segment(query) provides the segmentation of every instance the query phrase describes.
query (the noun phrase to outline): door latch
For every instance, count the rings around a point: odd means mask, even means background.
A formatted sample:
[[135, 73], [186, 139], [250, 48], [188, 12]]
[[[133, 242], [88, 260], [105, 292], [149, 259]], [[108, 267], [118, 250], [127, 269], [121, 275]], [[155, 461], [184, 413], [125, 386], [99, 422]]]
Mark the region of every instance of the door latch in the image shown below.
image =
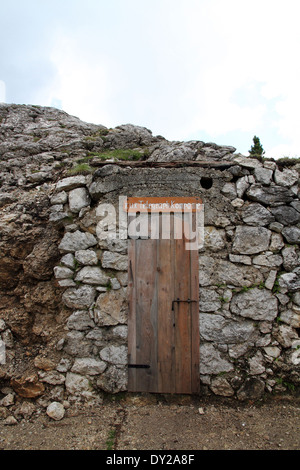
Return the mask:
[[174, 311], [174, 303], [178, 303], [179, 304], [180, 302], [184, 302], [188, 303], [197, 302], [197, 300], [192, 300], [188, 298], [187, 300], [182, 300], [178, 298], [177, 299], [172, 301], [172, 311]]

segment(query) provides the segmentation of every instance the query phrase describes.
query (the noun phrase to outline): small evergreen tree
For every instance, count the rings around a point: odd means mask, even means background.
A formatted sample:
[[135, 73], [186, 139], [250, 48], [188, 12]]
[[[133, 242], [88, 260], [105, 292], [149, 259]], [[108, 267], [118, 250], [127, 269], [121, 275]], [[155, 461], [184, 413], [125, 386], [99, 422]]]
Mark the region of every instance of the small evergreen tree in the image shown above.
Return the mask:
[[264, 154], [265, 152], [260, 142], [260, 139], [256, 136], [254, 136], [253, 141], [253, 145], [252, 145], [250, 150], [249, 151], [250, 156], [256, 157], [257, 158], [261, 158]]

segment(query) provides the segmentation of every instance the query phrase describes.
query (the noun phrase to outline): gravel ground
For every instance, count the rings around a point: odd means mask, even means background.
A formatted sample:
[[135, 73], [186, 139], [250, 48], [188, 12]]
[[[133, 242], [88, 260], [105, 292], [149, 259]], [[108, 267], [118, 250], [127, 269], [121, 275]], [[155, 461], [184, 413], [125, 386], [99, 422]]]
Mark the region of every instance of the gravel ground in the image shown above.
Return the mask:
[[0, 450], [298, 450], [300, 442], [299, 434], [300, 416], [300, 399], [290, 398], [273, 399], [266, 402], [244, 404], [237, 401], [195, 398], [186, 396], [163, 396], [123, 395], [104, 400], [103, 404], [96, 407], [84, 407], [76, 410], [70, 407], [61, 421], [55, 421], [43, 413], [28, 420], [24, 419], [13, 425], [5, 425], [3, 420], [0, 420]]

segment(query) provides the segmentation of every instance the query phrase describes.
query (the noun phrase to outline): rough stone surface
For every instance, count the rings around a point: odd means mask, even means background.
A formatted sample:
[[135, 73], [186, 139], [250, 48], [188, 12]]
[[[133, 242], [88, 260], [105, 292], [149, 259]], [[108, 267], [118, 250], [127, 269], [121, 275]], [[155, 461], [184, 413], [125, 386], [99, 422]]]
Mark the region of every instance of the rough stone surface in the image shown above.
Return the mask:
[[112, 345], [113, 346], [108, 346], [105, 348], [101, 350], [100, 355], [101, 359], [110, 363], [118, 365], [123, 365], [127, 364], [127, 349], [125, 346], [121, 346], [117, 347]]
[[[300, 385], [299, 325], [300, 321], [300, 281], [299, 254], [300, 234], [299, 165], [295, 162], [260, 160], [235, 154], [234, 147], [196, 141], [170, 142], [142, 127], [127, 124], [111, 129], [87, 123], [53, 108], [0, 104], [0, 258], [0, 332], [1, 362], [0, 379], [3, 383], [2, 413], [7, 417], [11, 411], [18, 420], [33, 413], [28, 405], [21, 406], [20, 400], [31, 400], [30, 404], [40, 401], [43, 405], [68, 399], [73, 403], [95, 400], [104, 391], [111, 393], [127, 390], [128, 289], [132, 280], [128, 275], [128, 241], [118, 239], [119, 221], [117, 216], [117, 232], [113, 238], [99, 238], [100, 218], [99, 203], [113, 204], [118, 215], [119, 196], [197, 196], [204, 201], [204, 242], [199, 245], [199, 315], [201, 340], [200, 373], [201, 393], [250, 399], [261, 397], [264, 392], [285, 391], [288, 384]], [[100, 154], [117, 150], [129, 161], [121, 162], [114, 156], [105, 163]], [[81, 161], [90, 162], [86, 174], [76, 174]], [[129, 160], [134, 155], [140, 154], [141, 160], [135, 164]]]
[[202, 358], [200, 364], [200, 373], [205, 375], [206, 374], [211, 374], [216, 375], [223, 372], [228, 372], [233, 370], [233, 365], [229, 361], [222, 357], [221, 353], [215, 348], [213, 344], [209, 343], [205, 343], [200, 346], [200, 357]]
[[278, 308], [278, 303], [277, 298], [268, 291], [261, 289], [256, 288], [252, 288], [245, 292], [242, 292], [233, 296], [231, 303], [231, 311], [234, 313], [243, 317], [250, 318], [254, 320], [273, 321], [276, 317], [278, 313], [277, 306]]
[[96, 252], [94, 250], [88, 249], [90, 250], [79, 250], [75, 252], [75, 258], [80, 264], [85, 265], [96, 265], [98, 264], [98, 260]]
[[265, 205], [273, 205], [277, 203], [290, 203], [293, 199], [294, 195], [290, 189], [280, 186], [262, 186], [259, 184], [253, 184], [247, 192], [247, 196], [252, 200]]
[[89, 391], [90, 387], [89, 380], [85, 377], [81, 375], [73, 373], [74, 372], [68, 372], [66, 376], [66, 381], [65, 385], [68, 392], [73, 395], [77, 395], [83, 392]]
[[271, 235], [271, 231], [263, 227], [260, 228], [254, 227], [238, 226], [236, 230], [235, 237], [232, 249], [234, 253], [245, 254], [253, 254], [258, 253], [264, 251], [268, 249]]
[[95, 325], [89, 314], [86, 310], [81, 310], [77, 311], [73, 311], [75, 312], [68, 318], [67, 325], [69, 329], [72, 329], [80, 331], [88, 330], [90, 328], [94, 327]]
[[99, 295], [95, 305], [94, 314], [95, 318], [95, 322], [100, 326], [107, 326], [116, 325], [119, 323], [125, 323], [127, 320], [127, 314], [128, 308], [127, 303], [127, 299], [123, 290], [119, 289], [120, 290], [107, 292]]
[[81, 209], [89, 205], [90, 203], [90, 197], [88, 192], [86, 188], [78, 188], [71, 190], [69, 193], [69, 205], [71, 212], [75, 213], [79, 213]]
[[75, 281], [79, 281], [87, 284], [98, 285], [105, 285], [107, 284], [109, 280], [109, 276], [98, 267], [94, 266], [85, 266], [78, 272], [75, 278]]
[[64, 302], [69, 308], [78, 309], [88, 307], [92, 304], [95, 299], [96, 293], [96, 289], [91, 286], [85, 285], [87, 286], [81, 286], [77, 288], [73, 288], [67, 289], [64, 293], [62, 297]]
[[222, 344], [228, 344], [241, 343], [250, 339], [255, 331], [254, 323], [247, 321], [232, 321], [223, 317], [222, 315], [204, 313], [200, 315], [200, 336], [207, 341], [211, 341], [215, 344], [221, 343]]
[[63, 419], [65, 413], [65, 409], [63, 405], [61, 403], [57, 402], [53, 402], [49, 405], [48, 406], [46, 412], [49, 417], [57, 421]]
[[105, 362], [91, 358], [77, 358], [74, 363], [73, 368], [72, 366], [71, 372], [76, 373], [83, 375], [97, 375], [101, 374], [105, 370], [107, 366]]
[[102, 267], [105, 268], [109, 268], [122, 271], [127, 270], [128, 266], [128, 258], [125, 256], [121, 254], [108, 251], [103, 252], [102, 261]]
[[75, 252], [79, 250], [84, 250], [93, 246], [97, 244], [96, 238], [90, 233], [77, 230], [77, 231], [70, 233], [66, 233], [60, 243], [59, 248], [62, 252]]
[[261, 226], [265, 226], [269, 224], [273, 221], [274, 221], [274, 217], [267, 208], [258, 203], [253, 203], [255, 204], [251, 204], [243, 209], [242, 215], [244, 223], [250, 225], [257, 226], [257, 225]]
[[281, 171], [278, 169], [276, 169], [274, 175], [274, 179], [276, 183], [277, 184], [283, 186], [291, 187], [293, 185], [298, 181], [299, 177], [299, 175], [297, 171], [288, 169], [283, 169], [285, 170]]

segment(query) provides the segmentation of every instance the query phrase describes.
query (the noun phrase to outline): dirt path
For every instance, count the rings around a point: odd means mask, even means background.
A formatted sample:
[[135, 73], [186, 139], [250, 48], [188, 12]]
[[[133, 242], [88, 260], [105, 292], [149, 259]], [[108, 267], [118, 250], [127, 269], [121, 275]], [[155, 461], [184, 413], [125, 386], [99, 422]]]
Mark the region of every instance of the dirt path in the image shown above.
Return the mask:
[[62, 421], [54, 421], [44, 413], [10, 426], [6, 425], [0, 419], [0, 450], [151, 450], [298, 450], [300, 446], [299, 430], [300, 426], [300, 399], [278, 399], [263, 403], [250, 403], [244, 404], [234, 401], [193, 399], [189, 397], [174, 398], [134, 396], [125, 397], [108, 400], [96, 408], [69, 409]]

